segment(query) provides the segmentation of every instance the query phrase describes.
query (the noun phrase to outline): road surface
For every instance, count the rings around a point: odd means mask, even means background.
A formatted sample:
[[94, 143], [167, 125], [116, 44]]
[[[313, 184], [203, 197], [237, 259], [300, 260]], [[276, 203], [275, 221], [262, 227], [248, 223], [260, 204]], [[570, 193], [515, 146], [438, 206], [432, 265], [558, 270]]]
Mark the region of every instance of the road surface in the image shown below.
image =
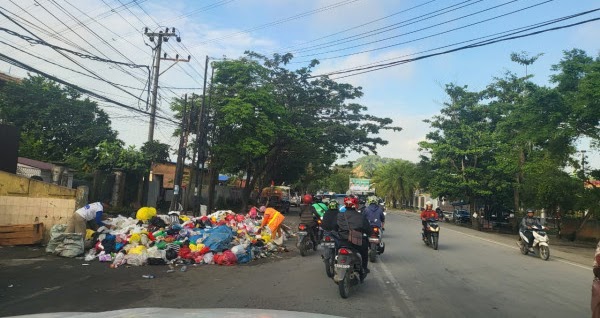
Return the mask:
[[[420, 223], [415, 214], [394, 212], [388, 213], [385, 232], [386, 250], [377, 263], [371, 265], [371, 273], [364, 283], [353, 290], [349, 299], [341, 299], [336, 286], [326, 275], [319, 251], [306, 257], [300, 257], [293, 247], [279, 258], [234, 267], [212, 266], [190, 267], [187, 272], [166, 273], [165, 266], [151, 266], [111, 269], [105, 264], [94, 262], [84, 266], [82, 260], [45, 256], [32, 259], [5, 260], [0, 249], [0, 316], [45, 312], [84, 311], [105, 311], [118, 309], [144, 307], [189, 308], [260, 308], [319, 313], [349, 317], [587, 317], [590, 313], [591, 268], [553, 256], [546, 262], [536, 257], [521, 255], [512, 240], [479, 239], [482, 233], [442, 223], [439, 251], [435, 251], [425, 246], [420, 239]], [[156, 279], [143, 279], [141, 274], [155, 274]], [[297, 214], [291, 214], [287, 220], [297, 219]]]

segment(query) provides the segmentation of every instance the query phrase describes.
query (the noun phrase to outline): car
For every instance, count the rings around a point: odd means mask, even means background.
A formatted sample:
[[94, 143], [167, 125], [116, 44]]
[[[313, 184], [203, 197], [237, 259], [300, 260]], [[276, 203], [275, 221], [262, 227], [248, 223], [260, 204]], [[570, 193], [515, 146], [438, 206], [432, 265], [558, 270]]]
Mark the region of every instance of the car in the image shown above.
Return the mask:
[[456, 210], [453, 216], [454, 222], [459, 224], [462, 223], [469, 223], [471, 218], [471, 216], [469, 212], [465, 210]]
[[291, 197], [290, 198], [290, 205], [293, 206], [299, 206], [300, 204], [301, 199], [300, 196], [296, 195], [295, 195]]

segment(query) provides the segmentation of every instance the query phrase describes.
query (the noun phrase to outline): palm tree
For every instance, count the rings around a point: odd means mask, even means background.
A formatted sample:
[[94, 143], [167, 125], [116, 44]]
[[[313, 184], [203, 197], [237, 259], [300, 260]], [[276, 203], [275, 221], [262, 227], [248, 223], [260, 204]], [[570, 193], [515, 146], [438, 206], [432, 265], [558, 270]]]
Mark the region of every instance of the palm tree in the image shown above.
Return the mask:
[[396, 159], [386, 164], [385, 164], [377, 169], [374, 174], [373, 180], [377, 194], [385, 198], [388, 203], [391, 200], [393, 208], [397, 208], [396, 203], [397, 201], [404, 202], [408, 201], [412, 197], [415, 190], [418, 186], [418, 179], [416, 175], [417, 167], [413, 162], [400, 159]]

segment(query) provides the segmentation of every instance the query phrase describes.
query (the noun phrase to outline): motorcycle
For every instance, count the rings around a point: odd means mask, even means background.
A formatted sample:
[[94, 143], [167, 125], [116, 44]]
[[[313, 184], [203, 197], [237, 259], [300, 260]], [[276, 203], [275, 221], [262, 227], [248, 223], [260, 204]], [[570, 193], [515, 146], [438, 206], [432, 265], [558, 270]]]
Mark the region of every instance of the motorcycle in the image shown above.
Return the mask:
[[362, 268], [362, 259], [359, 252], [349, 247], [340, 247], [337, 252], [337, 256], [335, 258], [333, 281], [338, 285], [339, 293], [342, 298], [348, 298], [350, 293], [350, 288], [353, 286], [363, 282], [366, 276]]
[[[317, 236], [320, 235], [319, 232], [323, 232], [320, 230], [320, 226], [315, 226], [309, 234], [308, 224], [301, 223], [298, 225], [297, 240], [297, 246], [300, 252], [300, 256], [307, 256], [308, 251], [312, 250], [317, 251], [317, 245], [321, 238], [313, 236], [317, 233]], [[317, 242], [316, 244], [313, 242]]]
[[434, 250], [438, 250], [439, 234], [440, 228], [436, 219], [430, 219], [426, 221], [426, 226], [425, 230], [423, 234], [423, 239], [425, 243], [427, 246], [431, 246]]
[[334, 236], [335, 234], [331, 232], [325, 232], [322, 243], [324, 250], [324, 254], [321, 256], [325, 264], [326, 273], [329, 278], [332, 278], [334, 275], [334, 266], [336, 254], [336, 242], [335, 244], [336, 239]]
[[526, 256], [529, 252], [537, 254], [540, 258], [544, 260], [548, 260], [550, 255], [549, 244], [549, 240], [548, 236], [544, 230], [544, 227], [540, 227], [535, 225], [529, 230], [532, 232], [534, 240], [530, 248], [529, 242], [523, 231], [519, 231], [520, 237], [519, 241], [516, 243], [519, 245], [521, 253]]
[[382, 238], [381, 229], [377, 226], [373, 226], [372, 229], [372, 235], [368, 238], [369, 244], [369, 258], [370, 262], [376, 262], [377, 258], [377, 255], [382, 254], [384, 250], [385, 246], [384, 241], [383, 243]]

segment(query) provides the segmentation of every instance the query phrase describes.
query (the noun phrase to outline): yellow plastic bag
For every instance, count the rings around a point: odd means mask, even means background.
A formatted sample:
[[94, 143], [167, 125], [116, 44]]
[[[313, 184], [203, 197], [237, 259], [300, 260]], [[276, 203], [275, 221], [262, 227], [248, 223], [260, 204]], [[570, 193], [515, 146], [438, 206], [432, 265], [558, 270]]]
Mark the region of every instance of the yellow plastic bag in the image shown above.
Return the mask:
[[139, 209], [136, 214], [136, 219], [144, 221], [150, 220], [153, 217], [157, 215], [157, 212], [155, 208], [153, 207], [143, 207]]
[[90, 229], [86, 229], [86, 231], [85, 240], [89, 240], [93, 238], [92, 237], [95, 232], [96, 231], [94, 231]]
[[146, 247], [142, 245], [139, 245], [135, 247], [130, 249], [128, 252], [128, 254], [142, 254], [146, 251]]
[[139, 243], [141, 239], [141, 238], [140, 234], [136, 233], [134, 233], [134, 235], [133, 233], [129, 239], [129, 242], [132, 243]]
[[190, 242], [189, 247], [191, 251], [192, 252], [198, 251], [197, 250], [197, 245], [192, 243], [191, 244]]
[[190, 221], [190, 218], [189, 217], [185, 215], [181, 215], [180, 218], [184, 222]]

